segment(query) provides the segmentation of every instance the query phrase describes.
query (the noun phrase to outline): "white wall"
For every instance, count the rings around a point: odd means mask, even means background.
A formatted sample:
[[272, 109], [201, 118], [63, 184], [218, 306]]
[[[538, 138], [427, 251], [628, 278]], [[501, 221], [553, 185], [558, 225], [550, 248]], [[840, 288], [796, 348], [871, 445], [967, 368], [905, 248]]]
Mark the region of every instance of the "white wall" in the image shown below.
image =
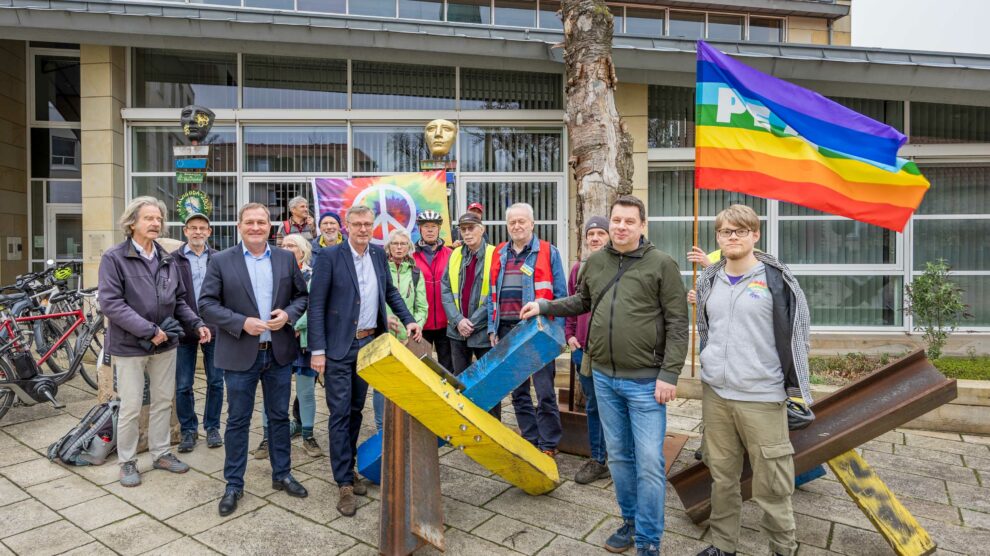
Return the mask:
[[990, 54], [990, 33], [987, 28], [987, 23], [990, 19], [990, 1], [984, 0], [852, 0], [852, 46], [894, 49], [923, 50], [966, 53]]

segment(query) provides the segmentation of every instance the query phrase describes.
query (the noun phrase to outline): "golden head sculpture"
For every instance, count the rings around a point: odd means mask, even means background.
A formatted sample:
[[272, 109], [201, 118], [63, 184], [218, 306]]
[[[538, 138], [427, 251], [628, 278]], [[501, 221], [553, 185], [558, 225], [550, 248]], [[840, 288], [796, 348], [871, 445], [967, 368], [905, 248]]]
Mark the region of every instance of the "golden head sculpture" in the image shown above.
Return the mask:
[[450, 152], [456, 137], [457, 128], [454, 123], [444, 119], [437, 119], [428, 123], [425, 127], [425, 139], [432, 156], [438, 158], [446, 155]]

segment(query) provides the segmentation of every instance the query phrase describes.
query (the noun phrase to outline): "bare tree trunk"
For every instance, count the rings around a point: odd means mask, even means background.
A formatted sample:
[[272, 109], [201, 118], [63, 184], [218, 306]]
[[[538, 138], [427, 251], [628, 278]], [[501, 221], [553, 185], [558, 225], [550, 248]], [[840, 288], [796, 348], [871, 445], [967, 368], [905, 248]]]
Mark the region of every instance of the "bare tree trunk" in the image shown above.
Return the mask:
[[604, 0], [563, 0], [561, 12], [564, 28], [567, 108], [565, 118], [568, 129], [570, 148], [569, 165], [573, 170], [578, 192], [576, 220], [579, 252], [583, 243], [583, 228], [585, 216], [607, 216], [609, 206], [617, 196], [632, 193], [633, 162], [632, 158], [633, 140], [616, 109], [614, 94], [617, 81], [611, 57], [613, 33], [613, 18]]

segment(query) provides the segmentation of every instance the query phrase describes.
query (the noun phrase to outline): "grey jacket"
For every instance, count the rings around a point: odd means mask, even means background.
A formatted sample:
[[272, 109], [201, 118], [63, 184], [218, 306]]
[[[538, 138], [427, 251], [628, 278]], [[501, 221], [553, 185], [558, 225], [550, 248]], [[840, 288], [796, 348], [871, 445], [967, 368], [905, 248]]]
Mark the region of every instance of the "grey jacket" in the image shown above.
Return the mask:
[[[491, 347], [487, 332], [487, 305], [491, 302], [490, 297], [486, 296], [479, 306], [479, 300], [483, 283], [488, 277], [484, 276], [484, 255], [487, 243], [483, 241], [478, 251], [479, 259], [475, 269], [475, 277], [470, 296], [470, 302], [473, 309], [469, 318], [474, 328], [473, 334], [467, 338], [467, 346], [473, 348], [484, 348]], [[441, 281], [441, 292], [442, 304], [448, 320], [447, 333], [448, 338], [464, 341], [465, 339], [457, 330], [457, 324], [464, 318], [461, 311], [457, 308], [451, 288], [449, 273], [444, 271]], [[464, 274], [471, 259], [470, 252], [465, 244], [458, 248], [464, 251], [459, 270], [460, 284], [464, 284]]]
[[106, 349], [111, 356], [145, 356], [174, 349], [179, 342], [176, 338], [163, 343], [150, 352], [139, 345], [139, 340], [149, 340], [156, 334], [157, 325], [167, 317], [175, 317], [188, 331], [205, 325], [193, 309], [186, 302], [186, 290], [173, 257], [158, 244], [153, 243], [158, 256], [158, 268], [153, 274], [129, 238], [103, 253], [99, 269], [99, 296], [101, 308], [110, 324], [107, 334]]
[[[773, 300], [773, 331], [774, 341], [784, 376], [784, 387], [788, 396], [802, 396], [807, 404], [812, 403], [808, 357], [810, 349], [809, 333], [810, 327], [810, 313], [805, 296], [797, 280], [787, 266], [770, 255], [758, 251], [753, 254], [766, 268], [767, 286]], [[705, 269], [697, 283], [697, 324], [700, 340], [700, 351], [704, 351], [708, 343], [708, 318], [705, 310], [716, 275], [725, 267], [726, 261], [723, 259]]]

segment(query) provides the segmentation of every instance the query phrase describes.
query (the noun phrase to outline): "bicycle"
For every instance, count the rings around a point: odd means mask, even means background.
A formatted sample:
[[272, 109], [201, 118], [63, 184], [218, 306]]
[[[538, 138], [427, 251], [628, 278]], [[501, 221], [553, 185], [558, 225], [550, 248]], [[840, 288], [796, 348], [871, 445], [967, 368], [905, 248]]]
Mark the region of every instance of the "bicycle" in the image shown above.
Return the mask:
[[[78, 371], [85, 382], [93, 389], [97, 389], [100, 369], [104, 363], [105, 355], [104, 340], [106, 323], [98, 303], [98, 291], [96, 287], [84, 289], [72, 290], [54, 295], [48, 303], [48, 313], [70, 313], [77, 309], [82, 310], [85, 317], [85, 322], [77, 328], [71, 354], [91, 352], [95, 359], [96, 366], [92, 373], [88, 371], [85, 365], [80, 365]], [[70, 323], [64, 323], [61, 330], [65, 329]]]
[[[58, 386], [71, 379], [82, 364], [83, 351], [76, 351], [65, 371], [42, 374], [42, 366], [66, 343], [68, 339], [85, 321], [85, 315], [81, 309], [63, 313], [54, 313], [16, 317], [10, 307], [26, 300], [29, 294], [19, 293], [11, 295], [0, 295], [0, 420], [16, 402], [28, 406], [43, 402], [50, 402], [57, 410], [66, 407], [57, 400]], [[35, 328], [19, 325], [75, 317], [72, 323], [39, 359], [35, 360], [31, 352], [31, 346]]]

